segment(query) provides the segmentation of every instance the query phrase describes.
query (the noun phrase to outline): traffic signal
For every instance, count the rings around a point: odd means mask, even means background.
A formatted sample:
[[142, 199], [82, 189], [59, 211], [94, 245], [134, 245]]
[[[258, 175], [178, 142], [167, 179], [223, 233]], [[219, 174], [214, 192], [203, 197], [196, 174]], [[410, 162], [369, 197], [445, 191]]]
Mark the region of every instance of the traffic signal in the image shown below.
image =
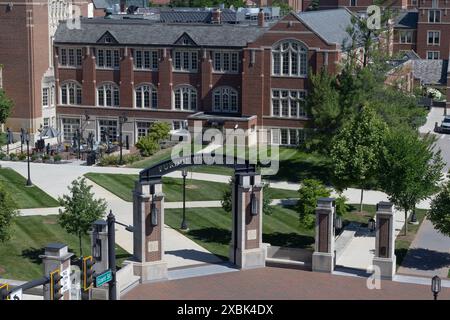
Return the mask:
[[88, 256], [83, 258], [82, 268], [83, 274], [83, 287], [84, 291], [86, 291], [92, 288], [94, 280], [94, 272], [93, 267], [95, 263], [95, 262], [92, 256]]
[[59, 300], [62, 298], [61, 287], [62, 289], [61, 281], [62, 277], [58, 268], [50, 273], [50, 300]]
[[7, 284], [0, 284], [0, 300], [9, 300], [9, 295], [8, 293], [9, 289], [9, 285]]

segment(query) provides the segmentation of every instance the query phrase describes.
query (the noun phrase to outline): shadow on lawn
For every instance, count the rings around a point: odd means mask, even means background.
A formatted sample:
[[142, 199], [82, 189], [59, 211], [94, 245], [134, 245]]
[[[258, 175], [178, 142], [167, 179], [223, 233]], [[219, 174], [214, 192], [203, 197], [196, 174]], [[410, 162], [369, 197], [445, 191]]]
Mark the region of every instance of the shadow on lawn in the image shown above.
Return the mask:
[[434, 270], [450, 266], [450, 254], [445, 252], [440, 252], [432, 250], [421, 248], [410, 248], [403, 259], [402, 266], [408, 268], [412, 268], [420, 270]]
[[207, 228], [191, 230], [189, 231], [189, 235], [193, 236], [196, 240], [207, 242], [213, 242], [221, 244], [225, 244], [227, 245], [230, 243], [231, 239], [231, 231], [225, 229], [210, 227]]
[[24, 258], [29, 259], [32, 263], [36, 264], [40, 264], [42, 263], [42, 259], [39, 256], [44, 254], [45, 253], [45, 249], [43, 248], [30, 248], [22, 250], [21, 256]]
[[302, 235], [295, 233], [281, 233], [277, 232], [268, 234], [264, 233], [263, 236], [263, 242], [267, 242], [274, 246], [288, 247], [295, 248], [306, 248], [314, 243], [314, 237], [310, 236]]
[[274, 180], [286, 181], [293, 182], [297, 183], [305, 179], [317, 179], [328, 185], [332, 182], [330, 181], [331, 173], [330, 163], [324, 160], [312, 159], [305, 157], [305, 158], [280, 161], [280, 166], [278, 172], [275, 176], [268, 176], [269, 179]]

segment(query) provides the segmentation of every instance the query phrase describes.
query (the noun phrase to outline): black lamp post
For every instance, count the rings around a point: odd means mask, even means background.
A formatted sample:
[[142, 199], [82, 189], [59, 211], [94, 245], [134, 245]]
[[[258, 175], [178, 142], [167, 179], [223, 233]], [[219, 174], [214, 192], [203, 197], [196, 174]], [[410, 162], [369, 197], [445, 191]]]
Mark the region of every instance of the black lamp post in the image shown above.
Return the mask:
[[414, 224], [417, 223], [416, 212], [415, 207], [412, 212], [411, 219], [410, 217], [410, 222]]
[[119, 117], [119, 141], [120, 153], [119, 164], [122, 165], [123, 163], [123, 151], [122, 153], [123, 145], [123, 124], [128, 121], [127, 117], [124, 115]]
[[183, 183], [183, 217], [181, 225], [181, 230], [187, 230], [188, 228], [186, 220], [185, 204], [186, 200], [185, 198], [186, 190], [186, 181], [187, 173], [188, 175], [187, 169], [182, 169]]
[[370, 232], [376, 231], [375, 230], [376, 226], [376, 222], [375, 219], [371, 218], [370, 220], [369, 218], [368, 224], [368, 228]]
[[81, 159], [81, 130], [79, 127], [76, 131], [77, 145], [77, 147], [78, 159]]
[[432, 291], [434, 296], [434, 300], [437, 300], [438, 295], [441, 290], [441, 280], [439, 276], [435, 275], [432, 279], [431, 287], [431, 291]]
[[12, 133], [9, 127], [7, 129], [7, 153], [9, 156], [9, 144], [12, 144], [13, 142]]
[[21, 142], [21, 153], [23, 153], [23, 146], [25, 142], [25, 138], [26, 134], [24, 129], [22, 127], [21, 130], [20, 138]]
[[28, 132], [26, 133], [26, 137], [27, 153], [27, 166], [28, 176], [26, 184], [26, 186], [31, 186], [33, 185], [31, 181], [30, 172], [30, 156], [29, 147], [30, 137]]

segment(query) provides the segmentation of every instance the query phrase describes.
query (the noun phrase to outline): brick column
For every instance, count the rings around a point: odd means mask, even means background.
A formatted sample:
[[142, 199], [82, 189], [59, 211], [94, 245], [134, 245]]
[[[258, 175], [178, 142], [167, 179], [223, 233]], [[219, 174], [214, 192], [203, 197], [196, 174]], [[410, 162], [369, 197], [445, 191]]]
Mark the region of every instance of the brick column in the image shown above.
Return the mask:
[[82, 103], [83, 105], [96, 106], [95, 96], [96, 98], [96, 63], [95, 56], [93, 52], [93, 49], [88, 47], [86, 50], [86, 56], [82, 64], [83, 81], [82, 82], [83, 98]]
[[133, 105], [133, 100], [134, 78], [134, 72], [133, 59], [130, 48], [124, 48], [123, 54], [123, 58], [120, 62], [120, 108], [131, 108]]
[[172, 59], [169, 51], [165, 47], [162, 52], [162, 56], [159, 63], [158, 70], [159, 70], [158, 75], [159, 82], [158, 91], [158, 95], [159, 103], [158, 108], [165, 109], [171, 109], [172, 107], [171, 101], [173, 85], [172, 82]]
[[312, 271], [327, 272], [331, 273], [334, 270], [335, 260], [334, 244], [335, 240], [334, 224], [335, 212], [335, 198], [319, 198], [317, 204], [315, 211], [316, 216], [315, 231], [315, 250], [312, 259]]
[[375, 254], [372, 265], [380, 267], [381, 277], [387, 279], [391, 279], [395, 275], [396, 269], [395, 242], [394, 214], [393, 209], [393, 204], [389, 202], [378, 202], [376, 209], [376, 231]]
[[[262, 204], [263, 206], [261, 175], [237, 174], [235, 177], [235, 184], [233, 190], [232, 203], [233, 201], [232, 237], [230, 249], [230, 260], [240, 268], [245, 269], [265, 266], [266, 249], [262, 245]], [[252, 198], [255, 198], [254, 202], [252, 205]]]
[[[50, 278], [50, 273], [58, 269], [60, 270], [60, 274], [62, 278], [68, 277], [69, 281], [66, 285], [64, 279], [61, 279], [61, 285], [63, 285], [61, 292], [64, 296], [59, 300], [70, 300], [71, 296], [70, 291], [70, 268], [71, 266], [70, 259], [74, 254], [68, 252], [68, 246], [64, 244], [58, 243], [49, 243], [45, 248], [45, 254], [38, 257], [42, 258], [44, 267], [44, 275]], [[46, 284], [44, 287], [44, 300], [50, 300], [50, 285]]]
[[134, 273], [141, 277], [141, 282], [146, 282], [167, 279], [167, 264], [164, 260], [163, 233], [164, 225], [164, 196], [162, 192], [162, 185], [160, 180], [147, 183], [136, 182], [134, 194], [133, 211], [134, 241]]
[[199, 102], [200, 100], [202, 104], [200, 110], [207, 111], [211, 111], [212, 105], [212, 100], [210, 92], [212, 87], [212, 63], [209, 51], [203, 48], [200, 67], [201, 75], [201, 82], [200, 97]]

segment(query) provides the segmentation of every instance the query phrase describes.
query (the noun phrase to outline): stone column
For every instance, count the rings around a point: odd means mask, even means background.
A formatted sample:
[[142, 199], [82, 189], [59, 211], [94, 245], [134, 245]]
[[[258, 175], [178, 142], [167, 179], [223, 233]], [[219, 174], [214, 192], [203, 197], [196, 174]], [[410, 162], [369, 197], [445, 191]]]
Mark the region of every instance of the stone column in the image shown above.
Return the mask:
[[[64, 296], [59, 300], [70, 300], [70, 268], [71, 266], [70, 259], [74, 254], [68, 252], [68, 246], [64, 244], [58, 243], [49, 243], [45, 248], [45, 254], [38, 256], [43, 259], [44, 271], [44, 275], [50, 278], [50, 273], [59, 268], [61, 276], [64, 278], [60, 280], [62, 285], [61, 292]], [[47, 283], [44, 287], [44, 300], [50, 300], [50, 285]], [[69, 283], [65, 283], [65, 279], [67, 279]]]
[[[235, 184], [233, 190], [232, 203], [233, 211], [232, 228], [232, 237], [230, 249], [230, 261], [237, 265], [239, 268], [244, 269], [260, 267], [265, 267], [266, 248], [262, 246], [262, 219], [263, 195], [261, 179], [261, 175], [243, 174], [237, 174], [235, 177]], [[255, 202], [252, 202], [253, 197]]]
[[164, 225], [164, 196], [162, 192], [162, 187], [161, 180], [157, 180], [146, 183], [136, 182], [134, 194], [133, 214], [134, 238], [134, 273], [141, 277], [141, 282], [147, 282], [167, 279], [167, 264], [164, 260], [163, 233]]
[[376, 209], [376, 232], [375, 255], [373, 261], [373, 265], [379, 267], [381, 277], [385, 279], [392, 279], [395, 274], [396, 270], [395, 242], [394, 214], [393, 209], [393, 204], [389, 202], [378, 202]]
[[315, 210], [316, 217], [315, 230], [315, 250], [312, 259], [312, 271], [327, 272], [331, 273], [334, 269], [335, 261], [334, 242], [335, 244], [334, 220], [335, 216], [335, 198], [318, 198], [317, 207]]

